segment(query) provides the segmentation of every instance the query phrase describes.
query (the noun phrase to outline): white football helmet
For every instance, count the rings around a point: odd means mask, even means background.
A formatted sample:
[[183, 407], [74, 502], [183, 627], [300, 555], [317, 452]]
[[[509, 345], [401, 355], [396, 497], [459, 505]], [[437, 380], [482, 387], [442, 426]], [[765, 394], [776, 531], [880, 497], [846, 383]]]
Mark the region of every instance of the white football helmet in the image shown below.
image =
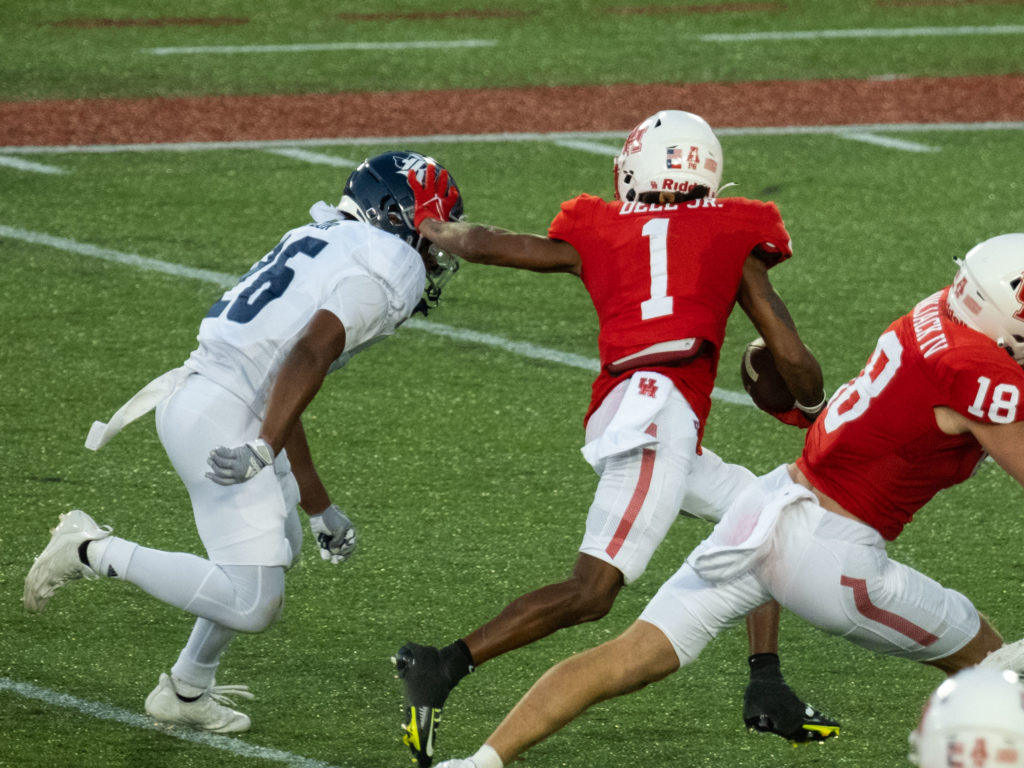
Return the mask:
[[910, 734], [910, 761], [922, 768], [947, 768], [954, 765], [970, 766], [974, 768], [1024, 768], [1024, 687], [1015, 673], [988, 668], [970, 667], [945, 680], [928, 699], [919, 726]]
[[984, 241], [970, 250], [963, 259], [958, 259], [959, 268], [950, 291], [948, 301], [950, 309], [956, 317], [967, 325], [992, 339], [1001, 347], [1006, 348], [1019, 364], [1024, 364], [1024, 233], [1012, 233], [997, 236]]
[[633, 201], [642, 192], [666, 190], [687, 193], [697, 186], [703, 185], [709, 189], [709, 196], [716, 196], [721, 181], [723, 166], [722, 151], [719, 141], [706, 121], [697, 115], [680, 110], [663, 110], [645, 120], [634, 128], [628, 135], [623, 148], [614, 161], [615, 193], [616, 200]]

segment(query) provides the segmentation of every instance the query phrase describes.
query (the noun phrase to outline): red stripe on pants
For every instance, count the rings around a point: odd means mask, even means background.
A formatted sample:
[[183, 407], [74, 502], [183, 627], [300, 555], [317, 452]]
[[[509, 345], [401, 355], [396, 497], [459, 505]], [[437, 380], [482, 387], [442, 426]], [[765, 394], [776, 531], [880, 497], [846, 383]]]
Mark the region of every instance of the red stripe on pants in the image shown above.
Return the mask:
[[606, 549], [607, 554], [612, 557], [616, 556], [629, 533], [641, 509], [649, 490], [656, 457], [656, 450], [652, 448], [644, 448], [642, 452], [640, 472], [637, 483], [623, 518], [620, 522], [611, 541]]
[[937, 641], [938, 637], [903, 617], [874, 605], [869, 596], [865, 580], [848, 577], [844, 575], [841, 579], [841, 585], [852, 588], [856, 609], [863, 615], [869, 619], [888, 627], [900, 633], [923, 646], [928, 646]]

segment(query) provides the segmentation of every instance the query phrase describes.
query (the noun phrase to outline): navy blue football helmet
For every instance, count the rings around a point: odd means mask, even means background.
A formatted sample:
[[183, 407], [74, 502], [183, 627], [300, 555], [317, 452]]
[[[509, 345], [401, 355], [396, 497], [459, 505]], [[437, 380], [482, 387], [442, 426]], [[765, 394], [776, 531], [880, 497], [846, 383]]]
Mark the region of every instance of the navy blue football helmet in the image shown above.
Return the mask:
[[[427, 268], [427, 283], [425, 298], [430, 306], [436, 305], [441, 293], [441, 289], [460, 267], [457, 257], [439, 250], [417, 232], [413, 224], [414, 196], [408, 180], [408, 172], [413, 169], [421, 179], [428, 163], [433, 164], [441, 171], [444, 167], [431, 158], [412, 151], [391, 151], [366, 159], [352, 172], [347, 181], [338, 208], [342, 212], [398, 237], [420, 252]], [[451, 213], [450, 220], [462, 219], [463, 212], [462, 197], [459, 193], [458, 200]], [[454, 180], [449, 173], [449, 186], [458, 190]]]

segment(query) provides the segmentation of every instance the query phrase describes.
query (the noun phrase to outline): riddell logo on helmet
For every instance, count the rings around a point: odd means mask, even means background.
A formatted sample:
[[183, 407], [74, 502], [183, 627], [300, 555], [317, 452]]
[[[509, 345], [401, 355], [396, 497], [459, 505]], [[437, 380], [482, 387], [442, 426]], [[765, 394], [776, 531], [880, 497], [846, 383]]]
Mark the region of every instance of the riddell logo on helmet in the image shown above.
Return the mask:
[[699, 185], [692, 181], [678, 181], [668, 178], [663, 178], [659, 187], [657, 180], [651, 180], [650, 185], [652, 190], [663, 191], [675, 191], [687, 193]]

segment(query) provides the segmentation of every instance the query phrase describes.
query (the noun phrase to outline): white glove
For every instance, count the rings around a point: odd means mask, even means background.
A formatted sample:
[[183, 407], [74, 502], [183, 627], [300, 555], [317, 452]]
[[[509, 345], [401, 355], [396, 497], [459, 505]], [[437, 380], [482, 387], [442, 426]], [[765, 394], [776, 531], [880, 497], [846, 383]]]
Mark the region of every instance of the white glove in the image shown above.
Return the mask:
[[273, 463], [274, 453], [270, 445], [258, 437], [257, 439], [240, 446], [229, 448], [221, 446], [214, 448], [210, 453], [207, 462], [213, 471], [205, 474], [215, 483], [226, 486], [244, 482], [252, 478], [265, 467]]
[[321, 558], [335, 564], [346, 561], [353, 553], [357, 545], [357, 538], [356, 531], [350, 519], [333, 502], [323, 513], [309, 517], [310, 527], [316, 538], [320, 551]]

